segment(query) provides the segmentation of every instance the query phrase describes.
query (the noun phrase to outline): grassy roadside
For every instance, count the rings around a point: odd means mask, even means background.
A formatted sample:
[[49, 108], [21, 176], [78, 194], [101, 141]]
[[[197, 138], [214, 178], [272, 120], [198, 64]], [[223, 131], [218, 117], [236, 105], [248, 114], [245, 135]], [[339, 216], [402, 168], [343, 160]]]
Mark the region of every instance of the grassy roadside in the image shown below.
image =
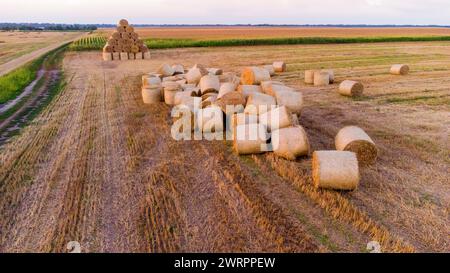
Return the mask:
[[[370, 37], [344, 38], [320, 37], [279, 38], [255, 39], [234, 39], [212, 40], [177, 39], [145, 39], [145, 43], [149, 48], [154, 49], [184, 48], [189, 47], [221, 47], [244, 46], [273, 45], [285, 45], [308, 44], [341, 44], [364, 43], [402, 42], [416, 42], [439, 41], [450, 41], [450, 36], [425, 36], [423, 37]], [[101, 50], [107, 41], [107, 37], [97, 36], [83, 38], [73, 43], [69, 48], [70, 50], [77, 51]]]

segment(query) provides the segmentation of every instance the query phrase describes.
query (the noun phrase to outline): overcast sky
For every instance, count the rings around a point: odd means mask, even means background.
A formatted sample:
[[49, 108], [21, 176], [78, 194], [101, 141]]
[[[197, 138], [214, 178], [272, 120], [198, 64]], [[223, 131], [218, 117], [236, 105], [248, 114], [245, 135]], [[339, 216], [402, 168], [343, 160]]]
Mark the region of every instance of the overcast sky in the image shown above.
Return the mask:
[[300, 0], [156, 0], [1, 0], [0, 17], [0, 22], [43, 22], [66, 23], [115, 23], [121, 18], [127, 18], [132, 23], [139, 24], [260, 24], [264, 23], [275, 24], [433, 24], [450, 25], [450, 0]]

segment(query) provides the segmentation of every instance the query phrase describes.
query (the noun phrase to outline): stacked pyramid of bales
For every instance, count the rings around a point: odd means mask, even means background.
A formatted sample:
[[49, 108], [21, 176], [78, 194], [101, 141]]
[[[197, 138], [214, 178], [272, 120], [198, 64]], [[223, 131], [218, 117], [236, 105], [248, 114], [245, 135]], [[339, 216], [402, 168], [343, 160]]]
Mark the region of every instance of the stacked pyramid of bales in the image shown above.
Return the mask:
[[120, 60], [135, 60], [150, 59], [150, 53], [148, 48], [140, 38], [139, 40], [139, 35], [135, 32], [133, 27], [129, 24], [127, 20], [123, 19], [120, 20], [116, 30], [109, 38], [107, 43], [103, 49], [103, 58], [105, 61]]

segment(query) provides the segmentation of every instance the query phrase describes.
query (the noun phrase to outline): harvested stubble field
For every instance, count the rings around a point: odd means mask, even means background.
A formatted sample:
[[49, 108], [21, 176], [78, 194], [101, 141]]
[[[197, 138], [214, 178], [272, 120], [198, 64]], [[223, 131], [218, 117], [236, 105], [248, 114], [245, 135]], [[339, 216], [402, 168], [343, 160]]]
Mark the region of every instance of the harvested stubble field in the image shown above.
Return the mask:
[[[37, 251], [64, 252], [68, 241], [80, 241], [83, 251], [108, 252], [364, 252], [369, 241], [378, 240], [386, 252], [450, 252], [449, 226], [450, 190], [449, 176], [450, 43], [446, 42], [342, 45], [277, 46], [162, 50], [152, 52], [152, 60], [125, 62], [101, 62], [101, 52], [69, 53], [64, 62], [64, 70], [70, 82], [47, 109], [19, 136], [2, 148], [0, 155], [0, 252]], [[309, 135], [313, 150], [334, 149], [334, 136], [344, 125], [359, 125], [371, 135], [380, 149], [380, 158], [374, 166], [363, 168], [360, 188], [354, 192], [338, 192], [315, 189], [312, 185], [309, 158], [291, 162], [268, 155], [239, 157], [232, 153], [230, 144], [223, 142], [175, 142], [170, 135], [171, 119], [167, 105], [147, 106], [143, 104], [140, 90], [142, 74], [156, 70], [161, 63], [181, 63], [188, 66], [198, 63], [238, 72], [243, 66], [268, 64], [275, 60], [285, 60], [289, 71], [275, 78], [303, 91], [307, 105], [300, 120]], [[315, 88], [303, 85], [303, 69], [334, 68], [337, 82], [332, 86]], [[343, 98], [335, 92], [340, 81], [351, 78], [363, 82], [366, 88], [365, 96], [358, 99]], [[394, 63], [408, 63], [412, 69], [410, 75], [403, 77], [389, 75], [389, 66]]]

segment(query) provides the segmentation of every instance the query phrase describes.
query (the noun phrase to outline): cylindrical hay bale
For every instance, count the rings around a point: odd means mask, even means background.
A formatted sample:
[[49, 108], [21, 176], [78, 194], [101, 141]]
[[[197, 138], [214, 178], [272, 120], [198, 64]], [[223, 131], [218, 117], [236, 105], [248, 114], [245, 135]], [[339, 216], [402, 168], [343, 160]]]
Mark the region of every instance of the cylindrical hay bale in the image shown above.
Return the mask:
[[265, 126], [261, 124], [255, 123], [251, 123], [249, 124], [237, 125], [234, 131], [234, 137], [233, 148], [239, 155], [258, 154], [266, 152], [267, 142], [269, 135]]
[[246, 99], [251, 95], [257, 93], [262, 93], [262, 89], [261, 86], [257, 85], [240, 85], [238, 86], [238, 90]]
[[119, 26], [116, 28], [117, 32], [122, 33], [124, 33], [126, 30], [127, 29], [123, 26]]
[[334, 83], [334, 70], [330, 69], [323, 69], [322, 72], [326, 72], [329, 74], [329, 78], [330, 80], [329, 82], [330, 84]]
[[158, 77], [154, 77], [147, 75], [143, 75], [142, 78], [142, 85], [145, 87], [161, 87], [162, 82], [160, 78]]
[[103, 52], [102, 56], [104, 61], [111, 61], [113, 60], [113, 56], [112, 53], [108, 52]]
[[207, 75], [202, 77], [199, 84], [202, 94], [208, 93], [211, 92], [219, 92], [220, 86], [220, 82], [218, 77], [214, 75]]
[[275, 72], [285, 72], [287, 69], [287, 67], [285, 63], [281, 61], [276, 61], [278, 62], [274, 62], [273, 65]]
[[362, 129], [358, 127], [354, 126], [349, 126], [340, 130], [335, 139], [336, 149], [340, 151], [347, 151], [354, 152], [357, 156], [358, 160], [361, 165], [366, 165], [374, 163], [378, 155], [378, 150], [374, 142], [366, 132]]
[[151, 58], [151, 55], [149, 51], [145, 52], [143, 52], [143, 59], [147, 60]]
[[[127, 26], [126, 26], [125, 30], [126, 32], [132, 34], [130, 33], [134, 33], [134, 27], [133, 27], [129, 25]], [[131, 38], [131, 35], [130, 36]]]
[[301, 114], [303, 107], [303, 96], [301, 92], [289, 91], [283, 91], [285, 92], [280, 92], [276, 93], [277, 104], [280, 106], [286, 106], [286, 107], [289, 111], [298, 115], [302, 115]]
[[142, 88], [142, 92], [143, 102], [146, 104], [155, 104], [161, 102], [161, 88], [159, 87], [155, 88]]
[[330, 84], [330, 75], [328, 72], [320, 71], [316, 71], [314, 74], [314, 85], [317, 86], [326, 86]]
[[274, 77], [276, 73], [275, 72], [274, 66], [272, 65], [264, 65], [262, 68], [266, 69], [269, 73], [272, 78], [273, 75]]
[[122, 61], [127, 60], [128, 60], [128, 53], [126, 52], [121, 52], [120, 54], [120, 58]]
[[236, 109], [242, 109], [239, 111], [243, 111], [246, 101], [245, 97], [240, 93], [235, 91], [234, 91], [224, 95], [214, 103], [221, 108], [223, 112], [227, 114], [231, 111], [232, 113], [236, 112]]
[[316, 188], [330, 189], [335, 190], [345, 190], [349, 191], [356, 190], [359, 184], [360, 178], [358, 162], [356, 155], [352, 152], [338, 151], [316, 151], [313, 155], [312, 165], [313, 171], [312, 170], [314, 184]]
[[140, 49], [139, 46], [135, 45], [132, 45], [131, 48], [131, 52], [134, 53], [138, 53]]
[[404, 75], [408, 74], [410, 69], [408, 65], [400, 64], [396, 64], [391, 67], [390, 73], [394, 75]]
[[174, 90], [166, 89], [165, 87], [164, 92], [164, 100], [167, 105], [175, 105], [175, 97], [177, 94], [178, 93], [183, 92], [180, 90]]
[[173, 76], [175, 72], [171, 65], [165, 64], [163, 64], [159, 67], [158, 72], [158, 73], [162, 74], [165, 77]]
[[218, 76], [223, 74], [223, 70], [218, 68], [207, 68], [207, 69], [209, 73], [209, 74], [216, 75]]
[[179, 92], [175, 94], [174, 100], [174, 104], [177, 105], [183, 104], [187, 99], [191, 97], [191, 92], [187, 92], [183, 91], [184, 92]]
[[115, 32], [110, 36], [115, 40], [117, 40], [121, 38], [121, 36], [119, 32]]
[[339, 92], [341, 95], [348, 96], [352, 96], [352, 97], [356, 96], [360, 96], [363, 94], [364, 88], [363, 84], [356, 81], [346, 80], [342, 82], [339, 87]]
[[276, 101], [274, 97], [261, 93], [255, 93], [250, 95], [247, 101], [247, 104], [245, 109], [244, 112], [249, 114], [258, 115], [265, 113], [273, 109], [276, 105]]
[[200, 69], [196, 68], [191, 68], [186, 75], [187, 82], [190, 84], [198, 84], [203, 76], [203, 75]]
[[181, 88], [180, 84], [177, 83], [172, 81], [164, 81], [166, 82], [162, 82], [162, 87], [165, 89], [174, 91], [181, 90]]
[[267, 94], [273, 96], [273, 97], [277, 97], [277, 94], [280, 93], [290, 92], [294, 92], [296, 91], [292, 88], [288, 87], [284, 85], [274, 84], [273, 83], [270, 87], [270, 88], [267, 93]]
[[119, 22], [118, 26], [123, 26], [121, 27], [125, 26], [128, 26], [129, 24], [129, 22], [125, 19], [121, 19]]
[[184, 69], [183, 65], [179, 64], [176, 64], [172, 66], [172, 67], [174, 71], [174, 75], [184, 74]]
[[129, 60], [135, 60], [135, 53], [130, 53], [132, 52], [128, 53], [129, 57]]
[[285, 106], [281, 106], [281, 107], [274, 109], [259, 116], [259, 120], [261, 124], [265, 125], [267, 129], [271, 132], [275, 130], [284, 128], [292, 126], [293, 122], [292, 121], [292, 115], [287, 109]]
[[271, 136], [272, 142], [272, 146], [274, 150], [274, 154], [280, 157], [284, 158], [288, 160], [295, 160], [301, 156], [305, 156], [309, 155], [310, 150], [310, 146], [309, 142], [308, 137], [303, 127], [299, 126], [295, 126], [281, 129], [273, 131]]
[[[233, 82], [233, 81], [236, 76], [237, 75], [233, 72], [226, 72], [221, 75], [219, 75], [220, 82], [222, 83], [229, 82]], [[239, 81], [240, 83], [240, 78]]]
[[308, 84], [314, 84], [314, 77], [316, 70], [306, 70], [305, 73], [305, 83]]
[[283, 86], [285, 85], [281, 82], [277, 81], [263, 81], [265, 82], [261, 82], [260, 86], [261, 86], [263, 93], [271, 95], [272, 94], [270, 94], [272, 90], [271, 90], [273, 85], [279, 85]]
[[248, 67], [243, 70], [241, 77], [241, 84], [244, 85], [258, 85], [262, 83], [260, 82], [266, 81], [270, 81], [271, 79], [269, 72], [265, 69], [257, 67]]
[[142, 52], [139, 52], [135, 53], [135, 56], [136, 60], [142, 60], [143, 59], [143, 55]]
[[216, 106], [212, 106], [207, 108], [199, 110], [197, 116], [197, 124], [199, 129], [204, 133], [216, 133], [223, 132], [224, 130], [223, 114], [221, 109]]
[[220, 87], [219, 92], [218, 98], [220, 99], [220, 98], [229, 93], [236, 91], [236, 85], [234, 83], [226, 82], [227, 83], [222, 83]]

